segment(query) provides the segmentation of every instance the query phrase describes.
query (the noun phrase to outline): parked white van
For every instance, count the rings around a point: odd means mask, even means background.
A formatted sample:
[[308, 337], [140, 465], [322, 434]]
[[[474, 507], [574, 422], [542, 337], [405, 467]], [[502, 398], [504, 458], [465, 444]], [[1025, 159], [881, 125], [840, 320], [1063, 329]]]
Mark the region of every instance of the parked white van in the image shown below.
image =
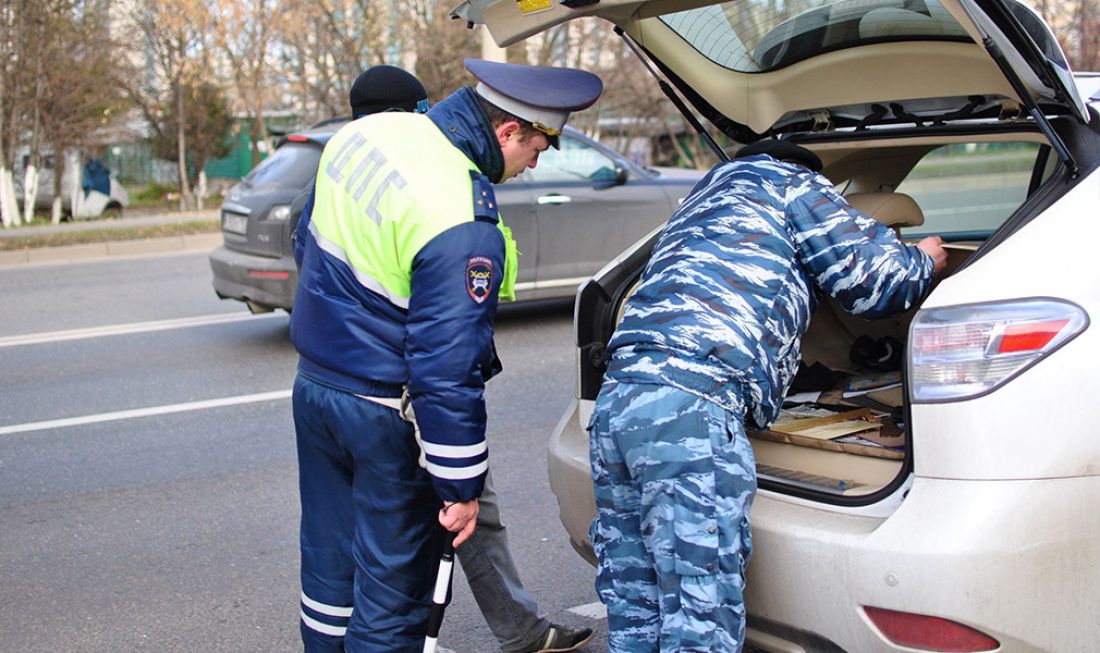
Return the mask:
[[[464, 18], [485, 21], [498, 44], [506, 45], [576, 17], [597, 15], [612, 21], [711, 127], [744, 144], [770, 135], [809, 147], [823, 159], [823, 172], [856, 207], [899, 230], [904, 239], [941, 234], [951, 252], [947, 272], [919, 307], [902, 316], [874, 322], [849, 316], [825, 300], [815, 314], [802, 345], [806, 373], [788, 396], [790, 412], [768, 430], [751, 433], [760, 487], [751, 515], [755, 543], [747, 584], [748, 647], [776, 652], [972, 651], [1082, 653], [1100, 650], [1100, 428], [1089, 410], [1100, 395], [1100, 337], [1090, 320], [1100, 313], [1100, 267], [1093, 266], [1100, 237], [1100, 106], [1095, 75], [1073, 76], [1051, 31], [1034, 12], [1014, 0], [807, 0], [798, 2], [616, 0], [543, 4], [527, 13], [512, 0], [471, 0], [457, 10]], [[579, 291], [575, 311], [578, 395], [549, 439], [549, 474], [570, 541], [591, 561], [587, 530], [594, 512], [585, 427], [606, 366], [605, 350], [619, 311], [650, 255], [652, 236], [610, 263]]]
[[[84, 219], [104, 217], [121, 217], [123, 209], [129, 205], [128, 191], [106, 167], [97, 158], [84, 156], [79, 150], [71, 149], [64, 152], [61, 182], [61, 213], [65, 219]], [[55, 194], [54, 177], [57, 167], [56, 156], [50, 152], [42, 156], [42, 166], [38, 171], [37, 191], [35, 198], [35, 209], [40, 212], [48, 212], [52, 210]], [[29, 162], [29, 156], [23, 155], [13, 174], [13, 179], [17, 201], [24, 203], [25, 170]]]

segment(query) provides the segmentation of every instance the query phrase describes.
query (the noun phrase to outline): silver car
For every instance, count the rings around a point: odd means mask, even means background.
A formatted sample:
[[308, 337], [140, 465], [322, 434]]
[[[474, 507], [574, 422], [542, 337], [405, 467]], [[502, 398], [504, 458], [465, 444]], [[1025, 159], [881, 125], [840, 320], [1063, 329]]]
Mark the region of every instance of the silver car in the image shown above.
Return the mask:
[[[539, 156], [538, 166], [494, 188], [505, 222], [511, 228], [521, 253], [516, 288], [518, 301], [573, 297], [577, 287], [611, 257], [665, 221], [703, 173], [695, 170], [642, 167], [569, 127], [560, 139], [561, 150], [550, 149]], [[254, 313], [292, 308], [298, 276], [292, 255], [291, 234], [306, 191], [311, 187], [323, 146], [343, 123], [337, 122], [287, 137], [277, 150], [233, 188], [221, 208], [224, 243], [209, 256], [217, 296], [245, 302]]]

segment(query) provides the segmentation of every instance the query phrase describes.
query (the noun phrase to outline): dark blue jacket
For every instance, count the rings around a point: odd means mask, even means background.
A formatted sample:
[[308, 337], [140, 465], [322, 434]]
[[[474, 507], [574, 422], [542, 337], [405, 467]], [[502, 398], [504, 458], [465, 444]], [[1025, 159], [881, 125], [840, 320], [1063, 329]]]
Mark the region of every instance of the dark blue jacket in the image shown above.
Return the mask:
[[[391, 394], [406, 385], [412, 399], [428, 465], [440, 497], [447, 501], [466, 501], [481, 495], [488, 455], [485, 440], [484, 381], [500, 368], [492, 344], [492, 324], [506, 256], [491, 182], [503, 174], [503, 158], [489, 121], [471, 89], [463, 88], [438, 104], [426, 115], [378, 114], [347, 125], [358, 133], [355, 140], [335, 135], [322, 158], [315, 195], [299, 223], [295, 253], [302, 269], [291, 319], [291, 338], [301, 355], [299, 372], [318, 382], [360, 395]], [[426, 205], [440, 206], [440, 198], [432, 196], [432, 175], [438, 168], [453, 176], [456, 167], [444, 165], [426, 151], [422, 160], [406, 148], [392, 146], [393, 134], [372, 133], [375, 123], [392, 130], [395, 122], [410, 141], [447, 143], [461, 154], [444, 152], [452, 163], [458, 157], [477, 168], [458, 171], [469, 195], [444, 198], [448, 213], [454, 207], [453, 225], [437, 233], [414, 253], [407, 268], [386, 271], [404, 278], [410, 290], [406, 297], [386, 287], [385, 279], [373, 279], [353, 263], [373, 225], [412, 219]], [[392, 206], [417, 205], [397, 215], [362, 213], [343, 215], [348, 198], [331, 197], [345, 192], [344, 179], [360, 177], [346, 183], [349, 196], [362, 191], [358, 178], [368, 179], [375, 155], [386, 161], [379, 169], [393, 170], [402, 199]], [[366, 249], [380, 253], [403, 249], [404, 242], [373, 243]], [[343, 172], [321, 184], [329, 164], [343, 164]], [[400, 234], [433, 229], [412, 225]], [[379, 211], [397, 210], [382, 202]], [[346, 157], [332, 148], [348, 147]]]

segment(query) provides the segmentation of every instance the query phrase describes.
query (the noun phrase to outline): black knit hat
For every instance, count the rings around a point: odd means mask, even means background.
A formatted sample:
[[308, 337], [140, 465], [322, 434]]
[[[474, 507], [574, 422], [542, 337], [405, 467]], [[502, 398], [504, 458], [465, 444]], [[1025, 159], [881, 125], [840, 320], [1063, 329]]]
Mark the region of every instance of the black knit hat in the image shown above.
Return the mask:
[[383, 64], [369, 67], [357, 77], [349, 92], [349, 100], [353, 116], [357, 118], [363, 116], [392, 109], [396, 109], [411, 112], [417, 109], [420, 103], [427, 100], [427, 91], [416, 77], [398, 67]]
[[735, 153], [735, 159], [760, 154], [765, 154], [780, 160], [799, 164], [813, 171], [818, 172], [822, 169], [822, 162], [816, 154], [808, 149], [790, 142], [778, 140], [771, 138], [766, 138], [742, 147]]

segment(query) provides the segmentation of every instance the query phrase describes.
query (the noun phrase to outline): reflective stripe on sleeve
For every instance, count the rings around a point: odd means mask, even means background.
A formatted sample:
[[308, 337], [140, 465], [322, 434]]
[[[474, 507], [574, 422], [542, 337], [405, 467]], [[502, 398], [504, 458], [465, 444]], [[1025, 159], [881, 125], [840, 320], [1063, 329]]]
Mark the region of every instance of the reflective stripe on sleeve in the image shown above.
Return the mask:
[[474, 465], [463, 467], [448, 467], [439, 465], [428, 461], [426, 465], [426, 469], [432, 476], [443, 479], [450, 480], [464, 480], [474, 478], [487, 471], [488, 467], [488, 461], [486, 460]]
[[425, 454], [440, 458], [454, 458], [454, 459], [475, 457], [484, 454], [487, 450], [487, 441], [472, 445], [445, 445], [432, 443], [422, 440], [421, 445]]

